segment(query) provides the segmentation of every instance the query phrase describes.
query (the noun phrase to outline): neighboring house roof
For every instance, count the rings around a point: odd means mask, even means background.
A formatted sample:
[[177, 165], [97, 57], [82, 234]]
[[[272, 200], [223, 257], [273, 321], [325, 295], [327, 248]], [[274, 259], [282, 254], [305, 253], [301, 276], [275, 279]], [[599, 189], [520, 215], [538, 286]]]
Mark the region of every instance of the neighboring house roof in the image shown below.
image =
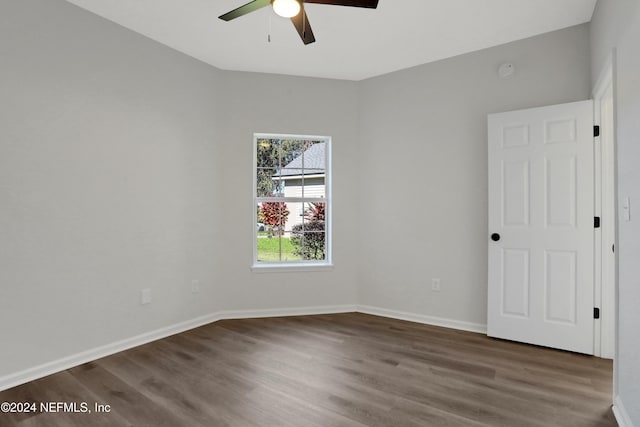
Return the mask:
[[316, 175], [320, 174], [324, 175], [325, 171], [325, 158], [326, 160], [325, 149], [326, 143], [322, 142], [311, 145], [304, 153], [293, 160], [278, 173], [273, 176], [291, 177], [292, 176], [300, 176], [303, 168], [303, 156], [304, 158], [304, 175]]

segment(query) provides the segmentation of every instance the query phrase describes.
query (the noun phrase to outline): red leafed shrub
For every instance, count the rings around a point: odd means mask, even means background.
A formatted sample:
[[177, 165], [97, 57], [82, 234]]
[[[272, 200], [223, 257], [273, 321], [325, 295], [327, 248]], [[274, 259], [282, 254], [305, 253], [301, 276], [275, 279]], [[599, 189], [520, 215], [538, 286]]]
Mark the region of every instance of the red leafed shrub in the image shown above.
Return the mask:
[[279, 230], [283, 230], [288, 217], [289, 213], [286, 203], [282, 202], [263, 202], [260, 207], [259, 216], [259, 220], [263, 223]]
[[326, 204], [322, 202], [314, 203], [312, 202], [309, 207], [305, 213], [306, 219], [310, 221], [325, 221], [325, 208]]

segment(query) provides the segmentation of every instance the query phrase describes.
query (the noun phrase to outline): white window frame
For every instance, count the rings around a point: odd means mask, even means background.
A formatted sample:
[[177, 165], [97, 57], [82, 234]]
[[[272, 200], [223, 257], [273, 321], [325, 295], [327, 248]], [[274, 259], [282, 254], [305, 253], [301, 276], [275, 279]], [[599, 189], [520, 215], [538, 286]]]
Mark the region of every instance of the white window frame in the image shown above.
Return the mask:
[[[331, 164], [331, 136], [300, 135], [276, 133], [253, 133], [253, 177], [252, 216], [253, 222], [252, 226], [253, 232], [253, 261], [251, 269], [255, 272], [275, 272], [318, 271], [333, 269], [332, 256], [332, 200], [331, 183], [332, 179]], [[283, 139], [320, 141], [325, 143], [325, 197], [321, 198], [307, 197], [285, 197], [276, 199], [286, 203], [307, 203], [318, 202], [325, 203], [325, 259], [316, 261], [262, 262], [257, 261], [258, 256], [257, 245], [258, 233], [256, 225], [259, 222], [256, 207], [260, 203], [267, 200], [257, 196], [257, 143], [259, 139]]]

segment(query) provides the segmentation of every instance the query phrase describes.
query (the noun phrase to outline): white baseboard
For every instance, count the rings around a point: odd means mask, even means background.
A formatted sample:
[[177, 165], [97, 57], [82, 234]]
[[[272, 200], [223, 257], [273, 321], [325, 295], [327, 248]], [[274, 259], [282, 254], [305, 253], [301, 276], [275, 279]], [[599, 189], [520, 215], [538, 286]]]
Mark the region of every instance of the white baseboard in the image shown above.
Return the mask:
[[614, 398], [614, 403], [612, 409], [613, 412], [619, 427], [634, 427], [634, 426], [623, 404], [619, 397]]
[[0, 378], [0, 391], [4, 390], [89, 362], [157, 340], [224, 319], [231, 319], [292, 316], [326, 314], [357, 312], [439, 326], [480, 333], [486, 333], [486, 325], [465, 322], [442, 318], [403, 312], [368, 306], [346, 305], [324, 306], [291, 308], [248, 310], [232, 310], [213, 313], [190, 320], [125, 339], [56, 360], [15, 373]]
[[376, 307], [359, 305], [356, 311], [363, 313], [409, 321], [425, 324], [444, 327], [454, 329], [486, 334], [487, 330], [486, 324], [473, 323], [438, 317], [406, 312], [392, 310]]
[[219, 313], [221, 319], [237, 319], [250, 318], [273, 317], [299, 316], [308, 315], [330, 314], [356, 312], [358, 307], [354, 305], [337, 305], [335, 306], [326, 306], [306, 307], [292, 308], [270, 309], [246, 310], [235, 310], [223, 311]]

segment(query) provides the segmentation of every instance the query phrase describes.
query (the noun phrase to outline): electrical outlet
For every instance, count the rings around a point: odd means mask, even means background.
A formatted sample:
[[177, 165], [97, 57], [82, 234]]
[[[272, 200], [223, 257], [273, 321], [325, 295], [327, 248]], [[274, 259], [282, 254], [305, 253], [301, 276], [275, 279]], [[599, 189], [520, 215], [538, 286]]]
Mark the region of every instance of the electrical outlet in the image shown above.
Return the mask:
[[191, 292], [194, 293], [199, 293], [200, 289], [200, 284], [199, 280], [195, 279], [194, 278], [191, 282]]
[[151, 303], [151, 290], [150, 288], [146, 288], [141, 290], [141, 304], [144, 305]]
[[440, 292], [441, 288], [440, 278], [432, 278], [432, 291], [436, 292]]

